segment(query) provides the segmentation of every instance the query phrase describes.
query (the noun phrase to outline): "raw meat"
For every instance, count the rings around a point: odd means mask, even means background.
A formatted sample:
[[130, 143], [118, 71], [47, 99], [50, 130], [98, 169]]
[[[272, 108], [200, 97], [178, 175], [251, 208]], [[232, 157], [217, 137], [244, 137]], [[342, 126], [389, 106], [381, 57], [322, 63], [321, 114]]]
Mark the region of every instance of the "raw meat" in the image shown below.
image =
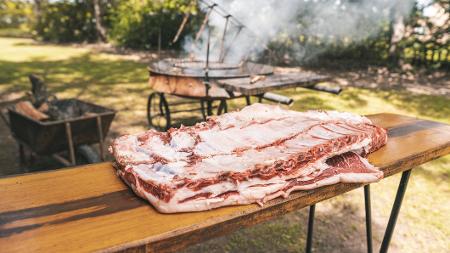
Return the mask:
[[384, 174], [362, 157], [378, 149], [386, 143], [387, 137], [385, 130], [372, 124], [370, 120], [364, 117], [344, 112], [324, 111], [297, 112], [283, 109], [277, 106], [254, 104], [239, 111], [209, 118], [207, 121], [191, 127], [182, 127], [164, 132], [159, 132], [152, 130], [142, 133], [123, 136], [115, 139], [110, 149], [116, 160], [117, 173], [140, 196], [147, 200], [160, 211], [167, 213], [205, 210], [227, 205], [257, 203], [261, 204], [279, 196], [287, 197], [294, 190], [307, 190], [340, 182], [351, 183], [368, 183], [378, 181]]

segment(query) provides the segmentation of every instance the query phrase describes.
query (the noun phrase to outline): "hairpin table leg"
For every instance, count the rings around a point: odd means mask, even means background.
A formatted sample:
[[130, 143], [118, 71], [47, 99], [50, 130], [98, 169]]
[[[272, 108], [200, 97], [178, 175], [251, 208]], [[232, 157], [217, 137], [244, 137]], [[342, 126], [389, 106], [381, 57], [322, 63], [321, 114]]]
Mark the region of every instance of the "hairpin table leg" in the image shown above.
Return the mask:
[[372, 253], [373, 251], [372, 240], [372, 236], [371, 217], [371, 205], [370, 190], [370, 186], [369, 184], [364, 186], [364, 192], [365, 208], [366, 228], [367, 247], [367, 251], [368, 253]]
[[307, 239], [305, 252], [310, 253], [312, 252], [312, 244], [313, 230], [314, 222], [315, 208], [315, 204], [313, 204], [312, 206], [311, 204], [309, 211], [308, 224]]
[[395, 226], [401, 206], [403, 198], [405, 194], [408, 182], [411, 173], [411, 169], [403, 172], [397, 192], [396, 196], [390, 216], [389, 220], [384, 236], [381, 246], [380, 251], [382, 253], [386, 253], [388, 249], [389, 245]]

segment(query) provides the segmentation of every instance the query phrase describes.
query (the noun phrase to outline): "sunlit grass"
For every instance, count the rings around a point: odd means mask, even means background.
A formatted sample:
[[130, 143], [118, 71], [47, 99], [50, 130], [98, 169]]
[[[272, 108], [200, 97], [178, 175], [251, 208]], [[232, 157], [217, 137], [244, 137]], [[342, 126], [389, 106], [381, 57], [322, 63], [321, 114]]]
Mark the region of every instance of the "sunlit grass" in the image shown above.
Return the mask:
[[[44, 78], [51, 92], [56, 93], [58, 97], [76, 97], [116, 109], [118, 113], [112, 126], [112, 133], [117, 134], [146, 130], [146, 99], [151, 90], [148, 89], [146, 63], [128, 60], [118, 55], [93, 53], [89, 49], [71, 46], [42, 45], [27, 39], [10, 39], [0, 38], [0, 99], [5, 99], [11, 94], [23, 94], [30, 86], [27, 75], [34, 72]], [[423, 165], [414, 170], [392, 242], [391, 252], [444, 252], [450, 248], [450, 203], [448, 199], [450, 191], [450, 155]], [[347, 88], [339, 95], [335, 95], [298, 88], [278, 92], [294, 98], [295, 102], [291, 108], [297, 110], [321, 109], [347, 111], [363, 114], [371, 114], [385, 112], [396, 113], [434, 120], [450, 124], [450, 100], [444, 97], [414, 94], [403, 90], [382, 90], [355, 88]], [[303, 251], [305, 240], [307, 210], [305, 209], [275, 220], [246, 229], [242, 229], [235, 233], [188, 249], [189, 252], [296, 252]], [[314, 245], [318, 252], [365, 251], [365, 240], [363, 198], [362, 190], [357, 190], [317, 205], [317, 218]], [[377, 249], [382, 238], [399, 179], [398, 175], [372, 185], [374, 242]], [[185, 123], [186, 118], [201, 119], [201, 113], [183, 113], [174, 118], [176, 122]], [[230, 108], [234, 109], [244, 106], [244, 98], [230, 102]]]

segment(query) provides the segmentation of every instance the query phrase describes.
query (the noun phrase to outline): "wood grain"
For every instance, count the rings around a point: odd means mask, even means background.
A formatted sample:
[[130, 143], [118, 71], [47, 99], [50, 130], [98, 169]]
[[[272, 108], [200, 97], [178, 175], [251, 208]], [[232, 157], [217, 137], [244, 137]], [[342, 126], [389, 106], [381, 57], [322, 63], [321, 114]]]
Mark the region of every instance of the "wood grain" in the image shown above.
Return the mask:
[[[294, 193], [287, 199], [276, 199], [261, 207], [254, 205], [227, 207], [204, 212], [173, 214], [160, 214], [148, 204], [134, 195], [116, 175], [110, 163], [102, 163], [94, 165], [48, 172], [38, 173], [0, 179], [0, 252], [84, 252], [97, 251], [110, 252], [115, 251], [138, 252], [165, 252], [174, 251], [195, 243], [273, 218], [283, 214], [324, 200], [362, 186], [361, 184], [339, 184], [308, 191]], [[450, 126], [444, 124], [391, 114], [380, 114], [369, 116], [376, 124], [388, 128], [390, 137], [387, 145], [369, 156], [369, 160], [383, 170], [386, 176], [392, 175], [450, 153]]]

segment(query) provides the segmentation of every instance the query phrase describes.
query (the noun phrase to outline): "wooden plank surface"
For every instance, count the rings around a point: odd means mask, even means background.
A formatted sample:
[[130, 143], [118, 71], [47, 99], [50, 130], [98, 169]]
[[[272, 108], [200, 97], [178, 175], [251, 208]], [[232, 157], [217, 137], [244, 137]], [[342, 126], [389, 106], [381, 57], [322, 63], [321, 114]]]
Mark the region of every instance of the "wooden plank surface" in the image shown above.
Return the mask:
[[251, 77], [224, 79], [216, 80], [215, 83], [219, 86], [229, 91], [242, 93], [244, 95], [257, 95], [262, 94], [266, 92], [279, 89], [283, 89], [293, 87], [307, 87], [329, 79], [329, 77], [323, 75], [319, 75], [311, 72], [302, 72], [298, 73], [287, 73], [279, 74], [276, 73], [272, 75], [266, 76], [261, 80], [251, 84]]
[[[159, 214], [150, 205], [136, 197], [115, 174], [110, 162], [50, 172], [37, 173], [0, 179], [0, 252], [64, 252], [113, 251], [124, 250], [142, 252], [157, 252], [172, 251], [240, 228], [258, 223], [363, 186], [359, 184], [339, 184], [308, 191], [294, 193], [287, 199], [278, 198], [261, 207], [254, 205], [227, 207], [204, 212], [173, 214]], [[378, 125], [388, 128], [390, 137], [387, 145], [369, 156], [369, 160], [385, 172], [386, 177], [450, 153], [450, 126], [444, 124], [391, 114], [378, 114], [369, 117]]]

